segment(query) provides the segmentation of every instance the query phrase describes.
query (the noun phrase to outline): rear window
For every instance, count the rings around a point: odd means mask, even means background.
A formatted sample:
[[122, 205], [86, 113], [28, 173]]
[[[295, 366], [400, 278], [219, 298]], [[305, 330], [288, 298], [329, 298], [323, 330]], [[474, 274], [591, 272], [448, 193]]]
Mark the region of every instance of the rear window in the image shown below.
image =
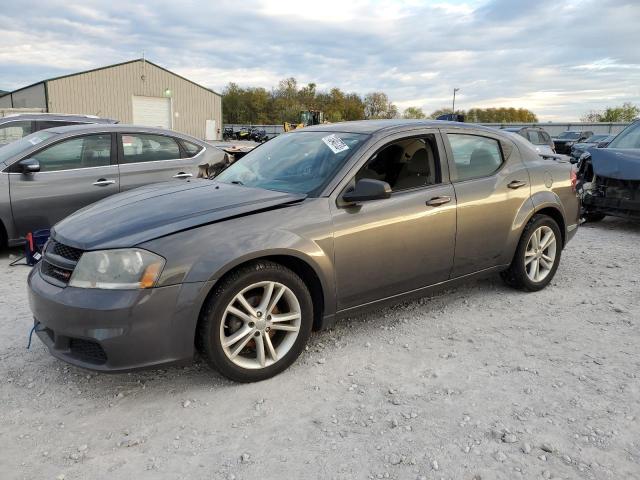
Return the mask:
[[121, 163], [133, 163], [168, 160], [181, 158], [178, 144], [172, 137], [149, 134], [122, 134], [123, 159]]
[[502, 154], [498, 141], [494, 139], [481, 136], [462, 134], [447, 134], [453, 155], [457, 173], [457, 180], [464, 180], [487, 176], [499, 169], [503, 161]]
[[198, 145], [188, 141], [184, 140], [182, 140], [183, 146], [187, 153], [189, 157], [192, 157], [199, 153], [202, 149], [202, 147]]

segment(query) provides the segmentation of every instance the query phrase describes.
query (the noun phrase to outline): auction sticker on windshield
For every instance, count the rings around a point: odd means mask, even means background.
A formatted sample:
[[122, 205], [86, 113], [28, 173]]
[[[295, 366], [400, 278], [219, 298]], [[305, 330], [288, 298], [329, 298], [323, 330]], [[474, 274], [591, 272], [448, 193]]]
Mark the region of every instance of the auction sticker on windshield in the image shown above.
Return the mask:
[[337, 135], [333, 134], [322, 138], [322, 141], [331, 149], [334, 154], [337, 154], [344, 151], [350, 149]]

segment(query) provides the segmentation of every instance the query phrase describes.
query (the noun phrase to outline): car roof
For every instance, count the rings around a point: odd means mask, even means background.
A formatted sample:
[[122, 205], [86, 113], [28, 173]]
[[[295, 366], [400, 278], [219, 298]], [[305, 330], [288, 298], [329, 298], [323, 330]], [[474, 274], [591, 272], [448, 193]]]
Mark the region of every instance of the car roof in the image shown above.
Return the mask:
[[65, 135], [70, 135], [86, 133], [103, 132], [140, 133], [144, 133], [164, 135], [168, 135], [185, 139], [185, 140], [196, 141], [200, 143], [206, 143], [206, 142], [186, 134], [171, 130], [161, 128], [127, 124], [82, 124], [80, 125], [72, 125], [56, 127], [45, 130], [56, 134]]
[[117, 120], [90, 115], [70, 114], [48, 113], [17, 113], [15, 114], [10, 114], [4, 117], [0, 118], [0, 123], [4, 123], [10, 121], [33, 120], [46, 120], [50, 121], [53, 120], [72, 121], [76, 120], [81, 121], [88, 121], [92, 123], [102, 123], [113, 124], [118, 122]]
[[408, 130], [416, 127], [435, 128], [447, 128], [478, 129], [495, 133], [496, 129], [475, 124], [438, 120], [419, 120], [397, 119], [384, 119], [382, 120], [363, 120], [334, 123], [329, 123], [306, 127], [292, 131], [291, 133], [310, 131], [373, 134], [384, 132]]

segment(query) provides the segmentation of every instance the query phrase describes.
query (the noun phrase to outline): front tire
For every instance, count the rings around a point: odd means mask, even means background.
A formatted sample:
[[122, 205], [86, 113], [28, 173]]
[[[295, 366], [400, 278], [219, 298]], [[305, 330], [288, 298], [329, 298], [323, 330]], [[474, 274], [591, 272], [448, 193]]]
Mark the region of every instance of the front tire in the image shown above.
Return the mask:
[[555, 220], [545, 215], [535, 215], [529, 222], [523, 232], [511, 264], [507, 270], [501, 274], [504, 281], [509, 285], [515, 288], [526, 291], [539, 291], [548, 285], [554, 277], [560, 261], [562, 248], [562, 238], [560, 230]]
[[209, 364], [227, 378], [240, 382], [256, 382], [275, 376], [290, 366], [299, 356], [307, 342], [313, 326], [313, 305], [308, 288], [299, 276], [282, 265], [268, 261], [259, 261], [234, 271], [223, 279], [207, 302], [200, 320], [196, 337], [196, 345]]

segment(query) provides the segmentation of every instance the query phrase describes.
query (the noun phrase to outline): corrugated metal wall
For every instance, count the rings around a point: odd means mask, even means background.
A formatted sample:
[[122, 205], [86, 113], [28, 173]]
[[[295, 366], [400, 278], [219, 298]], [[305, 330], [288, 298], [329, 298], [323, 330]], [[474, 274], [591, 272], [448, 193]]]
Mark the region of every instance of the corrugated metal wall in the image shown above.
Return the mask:
[[49, 106], [49, 112], [66, 113], [89, 114], [118, 119], [122, 123], [129, 123], [133, 122], [132, 99], [133, 95], [164, 97], [167, 89], [171, 91], [174, 130], [192, 135], [204, 140], [206, 120], [215, 120], [218, 129], [222, 126], [221, 97], [214, 93], [147, 62], [137, 61], [53, 80], [47, 82]]

